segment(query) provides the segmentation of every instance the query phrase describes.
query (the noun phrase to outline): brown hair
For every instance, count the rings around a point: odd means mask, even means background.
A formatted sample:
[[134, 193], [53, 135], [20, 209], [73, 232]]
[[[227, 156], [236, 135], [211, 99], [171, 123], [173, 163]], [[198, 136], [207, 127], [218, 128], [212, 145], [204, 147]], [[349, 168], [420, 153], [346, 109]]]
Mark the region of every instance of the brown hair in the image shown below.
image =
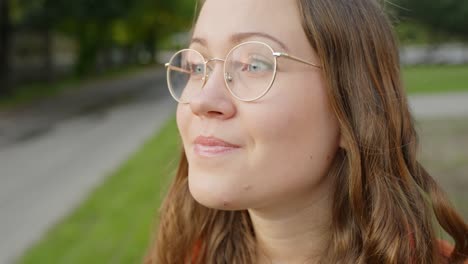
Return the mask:
[[[320, 58], [332, 108], [337, 117], [346, 146], [336, 156], [329, 175], [335, 179], [334, 206], [332, 210], [332, 236], [322, 263], [406, 263], [461, 263], [468, 255], [468, 226], [450, 204], [443, 191], [417, 160], [418, 141], [400, 77], [400, 67], [396, 39], [383, 9], [375, 0], [298, 0], [304, 30], [312, 47]], [[247, 211], [224, 211], [206, 208], [195, 201], [188, 190], [188, 163], [183, 149], [179, 167], [172, 185], [160, 210], [159, 231], [144, 263], [172, 264], [177, 263], [232, 263], [237, 264], [254, 263], [257, 257], [255, 237], [251, 221]], [[434, 223], [439, 225], [455, 240], [455, 248], [449, 260], [443, 260], [438, 251]]]

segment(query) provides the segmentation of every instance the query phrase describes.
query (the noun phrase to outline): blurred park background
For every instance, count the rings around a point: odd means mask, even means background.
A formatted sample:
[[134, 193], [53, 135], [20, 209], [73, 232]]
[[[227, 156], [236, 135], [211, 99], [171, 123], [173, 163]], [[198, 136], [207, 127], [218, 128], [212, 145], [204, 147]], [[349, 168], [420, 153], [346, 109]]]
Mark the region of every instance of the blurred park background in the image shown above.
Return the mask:
[[[0, 0], [0, 264], [9, 263], [140, 263], [153, 232], [157, 209], [177, 163], [180, 146], [174, 119], [175, 104], [167, 92], [163, 63], [167, 61], [172, 52], [187, 45], [195, 9], [195, 0]], [[421, 161], [445, 189], [457, 208], [468, 218], [468, 0], [395, 0], [385, 3], [400, 40], [403, 75], [422, 144]]]

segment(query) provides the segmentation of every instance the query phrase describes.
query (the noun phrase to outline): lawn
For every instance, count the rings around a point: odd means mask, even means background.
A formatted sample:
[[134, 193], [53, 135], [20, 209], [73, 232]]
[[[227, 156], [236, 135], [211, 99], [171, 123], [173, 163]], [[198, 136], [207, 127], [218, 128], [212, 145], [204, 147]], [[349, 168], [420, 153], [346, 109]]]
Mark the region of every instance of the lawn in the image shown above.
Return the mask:
[[417, 120], [417, 129], [419, 133], [421, 142], [421, 162], [433, 177], [444, 189], [451, 200], [468, 222], [468, 197], [467, 193], [468, 187], [468, 123], [466, 117], [457, 117], [455, 118], [450, 118], [426, 120]]
[[419, 66], [403, 67], [403, 77], [405, 85], [409, 94], [434, 93], [447, 92], [468, 91], [468, 65], [458, 65], [450, 66], [445, 65], [441, 66]]
[[18, 263], [64, 263], [68, 264], [99, 263], [140, 263], [149, 241], [153, 229], [157, 209], [170, 178], [177, 164], [179, 145], [174, 118], [139, 151], [109, 177], [106, 182], [93, 191], [89, 198], [71, 214], [49, 231], [45, 237], [29, 250]]

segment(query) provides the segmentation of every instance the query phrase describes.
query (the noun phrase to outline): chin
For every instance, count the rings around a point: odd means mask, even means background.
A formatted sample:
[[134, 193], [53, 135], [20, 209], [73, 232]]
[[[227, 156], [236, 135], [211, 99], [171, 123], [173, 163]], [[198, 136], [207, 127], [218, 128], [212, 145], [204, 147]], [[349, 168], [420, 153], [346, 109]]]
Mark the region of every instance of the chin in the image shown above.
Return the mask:
[[212, 190], [215, 188], [209, 188], [206, 186], [202, 186], [195, 184], [191, 184], [189, 179], [189, 190], [191, 194], [195, 201], [204, 206], [212, 209], [223, 210], [228, 210], [230, 211], [247, 209], [243, 206], [242, 207], [243, 202], [239, 196], [239, 193], [233, 192], [224, 192], [218, 188], [217, 190]]

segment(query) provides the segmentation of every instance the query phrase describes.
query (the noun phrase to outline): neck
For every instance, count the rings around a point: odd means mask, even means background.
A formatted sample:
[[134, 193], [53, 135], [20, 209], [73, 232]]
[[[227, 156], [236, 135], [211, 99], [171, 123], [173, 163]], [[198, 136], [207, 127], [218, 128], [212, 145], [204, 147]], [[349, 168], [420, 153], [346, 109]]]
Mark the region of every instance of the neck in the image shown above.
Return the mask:
[[331, 197], [322, 194], [315, 197], [302, 198], [295, 201], [288, 200], [283, 206], [277, 203], [273, 207], [258, 209], [249, 209], [249, 213], [253, 224], [258, 244], [259, 260], [257, 263], [272, 263], [276, 264], [283, 263], [298, 263], [302, 264], [307, 263], [315, 263], [322, 255], [328, 244], [330, 234], [331, 212]]

